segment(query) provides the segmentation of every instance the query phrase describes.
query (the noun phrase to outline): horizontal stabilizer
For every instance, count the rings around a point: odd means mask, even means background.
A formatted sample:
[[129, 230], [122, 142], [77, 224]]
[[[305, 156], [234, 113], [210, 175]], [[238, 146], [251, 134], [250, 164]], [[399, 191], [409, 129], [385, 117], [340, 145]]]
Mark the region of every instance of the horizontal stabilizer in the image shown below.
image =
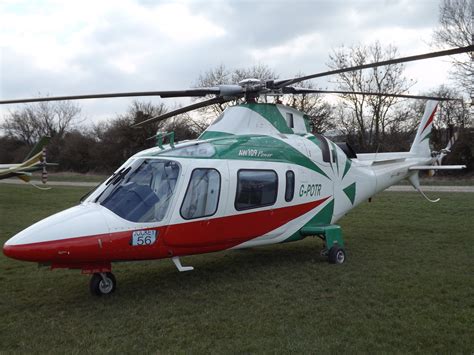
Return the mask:
[[466, 168], [466, 165], [444, 165], [440, 166], [432, 165], [425, 165], [421, 166], [413, 166], [408, 169], [412, 171], [415, 170], [458, 170]]
[[381, 158], [383, 159], [374, 160], [372, 163], [372, 165], [377, 165], [386, 164], [397, 163], [402, 162], [406, 160], [405, 158], [399, 158], [385, 159]]

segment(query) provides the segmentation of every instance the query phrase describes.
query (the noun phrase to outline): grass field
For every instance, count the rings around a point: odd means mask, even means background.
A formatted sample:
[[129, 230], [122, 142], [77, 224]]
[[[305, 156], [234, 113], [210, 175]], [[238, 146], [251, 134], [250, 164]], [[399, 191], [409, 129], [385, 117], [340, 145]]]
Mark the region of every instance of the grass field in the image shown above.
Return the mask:
[[[94, 182], [98, 183], [103, 181], [111, 175], [97, 174], [84, 174], [69, 172], [48, 172], [48, 181], [57, 181], [80, 182]], [[36, 180], [41, 180], [41, 173], [36, 173], [33, 175]]]
[[[118, 291], [110, 297], [95, 298], [88, 294], [88, 278], [76, 271], [37, 269], [35, 264], [17, 262], [0, 255], [0, 351], [50, 353], [122, 353], [126, 352], [181, 353], [186, 352], [201, 353], [298, 352], [302, 353], [371, 352], [474, 353], [474, 224], [473, 220], [474, 194], [440, 194], [441, 202], [431, 205], [416, 193], [384, 193], [356, 209], [341, 221], [348, 250], [348, 262], [340, 266], [329, 265], [319, 254], [321, 241], [309, 237], [304, 241], [275, 246], [186, 257], [182, 263], [195, 266], [195, 271], [180, 274], [169, 260], [116, 264], [113, 269], [118, 281]], [[55, 188], [49, 191], [39, 191], [31, 187], [0, 185], [1, 242], [30, 224], [54, 212], [74, 204], [88, 188]]]

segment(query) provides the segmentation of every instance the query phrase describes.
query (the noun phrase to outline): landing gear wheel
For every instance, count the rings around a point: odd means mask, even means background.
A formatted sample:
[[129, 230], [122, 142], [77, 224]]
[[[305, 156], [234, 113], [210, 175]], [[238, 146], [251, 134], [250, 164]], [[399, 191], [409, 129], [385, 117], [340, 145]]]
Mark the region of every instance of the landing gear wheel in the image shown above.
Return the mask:
[[338, 246], [334, 246], [329, 250], [328, 259], [329, 263], [334, 264], [342, 264], [345, 262], [346, 256], [344, 249]]
[[90, 281], [90, 290], [93, 295], [100, 296], [110, 294], [114, 292], [116, 287], [116, 281], [115, 277], [112, 273], [109, 272], [105, 273], [94, 273]]

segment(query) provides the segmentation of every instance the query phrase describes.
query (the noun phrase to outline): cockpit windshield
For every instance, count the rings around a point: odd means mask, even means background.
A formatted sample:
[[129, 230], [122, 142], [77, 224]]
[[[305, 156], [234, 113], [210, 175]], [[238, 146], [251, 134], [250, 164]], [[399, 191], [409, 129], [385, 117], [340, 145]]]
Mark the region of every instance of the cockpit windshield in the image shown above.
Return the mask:
[[113, 212], [123, 218], [133, 222], [157, 222], [162, 220], [165, 216], [169, 206], [176, 184], [179, 174], [180, 169], [179, 164], [173, 161], [150, 159], [145, 159], [136, 161], [126, 169], [120, 171], [107, 181], [108, 186], [100, 196], [95, 201]]

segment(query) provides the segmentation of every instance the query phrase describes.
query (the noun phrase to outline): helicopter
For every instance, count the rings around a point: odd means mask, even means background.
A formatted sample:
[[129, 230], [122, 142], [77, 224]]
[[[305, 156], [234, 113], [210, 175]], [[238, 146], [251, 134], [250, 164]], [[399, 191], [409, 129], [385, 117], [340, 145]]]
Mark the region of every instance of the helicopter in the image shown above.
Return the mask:
[[0, 180], [15, 177], [39, 189], [50, 189], [37, 186], [31, 182], [32, 172], [41, 170], [41, 180], [43, 184], [47, 184], [48, 177], [47, 166], [57, 166], [57, 163], [50, 163], [46, 161], [46, 147], [50, 140], [49, 136], [43, 136], [35, 145], [27, 155], [22, 163], [6, 164], [0, 164]]
[[57, 268], [77, 269], [92, 275], [89, 286], [91, 293], [98, 296], [106, 295], [115, 291], [117, 282], [112, 270], [112, 262], [147, 260], [170, 258], [180, 272], [193, 270], [193, 266], [184, 266], [180, 260], [183, 256], [297, 241], [309, 236], [322, 238], [324, 245], [321, 253], [332, 265], [346, 262], [346, 251], [341, 229], [336, 222], [352, 209], [397, 182], [406, 179], [426, 198], [420, 186], [419, 172], [423, 170], [462, 169], [461, 165], [444, 166], [439, 164], [448, 151], [434, 153], [430, 150], [429, 139], [438, 102], [448, 98], [384, 93], [351, 93], [358, 94], [424, 99], [427, 103], [414, 140], [408, 152], [358, 154], [347, 144], [335, 143], [320, 134], [311, 134], [309, 118], [305, 113], [279, 103], [262, 103], [257, 101], [261, 95], [294, 95], [314, 93], [343, 93], [347, 92], [299, 88], [293, 85], [303, 81], [338, 73], [473, 51], [474, 45], [454, 49], [334, 70], [290, 79], [264, 81], [249, 78], [238, 84], [170, 91], [134, 92], [3, 100], [0, 105], [30, 102], [140, 96], [181, 97], [213, 97], [141, 122], [136, 125], [164, 119], [199, 108], [243, 98], [244, 102], [227, 108], [196, 140], [175, 143], [171, 133], [156, 133], [157, 145], [132, 156], [107, 179], [82, 199], [80, 204], [41, 220], [10, 238], [3, 246], [3, 252], [7, 257]]

